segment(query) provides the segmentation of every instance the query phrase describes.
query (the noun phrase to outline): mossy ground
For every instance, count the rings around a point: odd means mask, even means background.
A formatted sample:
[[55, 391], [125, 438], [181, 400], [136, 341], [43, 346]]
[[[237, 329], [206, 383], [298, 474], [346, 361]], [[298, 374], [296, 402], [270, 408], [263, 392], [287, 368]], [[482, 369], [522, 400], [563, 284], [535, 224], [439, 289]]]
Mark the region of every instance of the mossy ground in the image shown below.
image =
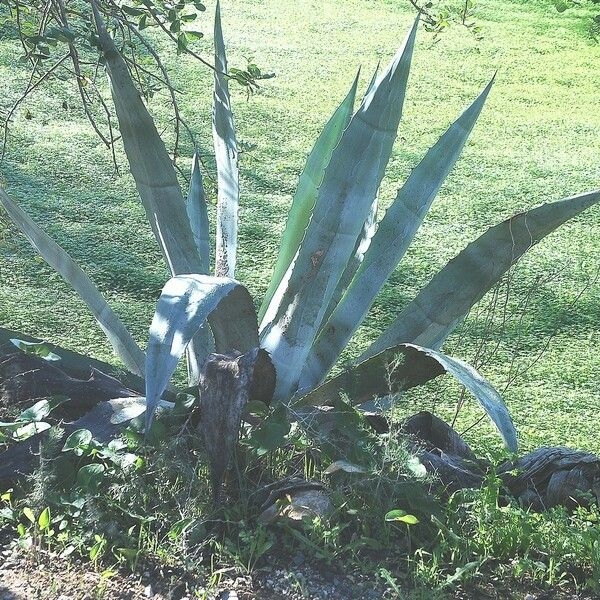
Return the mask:
[[[484, 36], [480, 42], [459, 25], [452, 27], [436, 42], [424, 30], [420, 32], [403, 122], [381, 195], [382, 207], [389, 205], [397, 188], [427, 148], [498, 69], [497, 83], [461, 160], [445, 184], [405, 260], [388, 283], [347, 353], [353, 357], [375, 337], [438, 268], [490, 225], [534, 205], [598, 187], [600, 179], [600, 47], [586, 36], [586, 21], [578, 11], [559, 14], [550, 1], [482, 0], [474, 11]], [[248, 102], [242, 89], [232, 88], [238, 135], [247, 150], [241, 155], [242, 197], [238, 278], [247, 284], [257, 301], [265, 291], [299, 170], [320, 129], [349, 86], [360, 64], [363, 90], [378, 60], [386, 61], [399, 45], [414, 16], [408, 2], [352, 0], [285, 2], [240, 0], [222, 3], [223, 19], [231, 66], [243, 66], [250, 55], [266, 71], [277, 73]], [[483, 318], [473, 318], [445, 346], [452, 354], [476, 363], [482, 340], [492, 356], [482, 362], [481, 371], [502, 391], [515, 365], [525, 366], [543, 351], [541, 358], [504, 393], [525, 448], [557, 443], [600, 452], [597, 430], [600, 370], [600, 287], [596, 281], [600, 251], [600, 212], [596, 208], [552, 235], [519, 264], [511, 280], [508, 303], [502, 287], [489, 328]], [[129, 175], [115, 176], [109, 153], [92, 132], [81, 111], [75, 88], [62, 85], [36, 93], [19, 111], [11, 128], [7, 155], [0, 171], [10, 193], [83, 265], [143, 345], [155, 302], [167, 275]], [[0, 248], [0, 321], [3, 325], [112, 361], [109, 345], [76, 294], [17, 235]], [[186, 116], [206, 152], [210, 152], [211, 74], [199, 64], [173, 53], [166, 57]], [[5, 111], [22, 92], [27, 77], [13, 39], [0, 40], [0, 107]], [[457, 389], [438, 385], [414, 400], [451, 418], [458, 396]], [[497, 447], [497, 437], [485, 421], [468, 434], [474, 445]], [[169, 116], [164, 96], [156, 96], [150, 108], [164, 126]], [[465, 428], [481, 415], [469, 401], [459, 417], [459, 428]], [[183, 144], [181, 165], [188, 169], [192, 148]], [[197, 49], [209, 57], [211, 35]], [[487, 315], [491, 295], [481, 303], [481, 314]], [[203, 16], [203, 31], [210, 32], [210, 17]], [[122, 172], [127, 174], [123, 153], [118, 152]], [[524, 316], [518, 309], [527, 298]]]

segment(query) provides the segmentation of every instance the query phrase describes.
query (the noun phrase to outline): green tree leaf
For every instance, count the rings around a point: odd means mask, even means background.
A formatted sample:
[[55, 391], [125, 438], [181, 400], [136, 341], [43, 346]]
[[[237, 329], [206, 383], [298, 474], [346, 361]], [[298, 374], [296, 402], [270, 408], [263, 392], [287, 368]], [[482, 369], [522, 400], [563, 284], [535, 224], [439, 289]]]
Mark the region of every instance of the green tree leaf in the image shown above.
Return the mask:
[[23, 510], [23, 515], [33, 524], [35, 524], [36, 520], [33, 511], [30, 507], [25, 507]]
[[84, 447], [89, 445], [92, 440], [92, 434], [89, 430], [85, 429], [78, 429], [68, 436], [63, 447], [62, 451], [64, 452]]
[[11, 343], [26, 353], [35, 355], [51, 362], [57, 362], [61, 360], [60, 356], [52, 352], [49, 347], [45, 342], [29, 342], [18, 339], [10, 339]]
[[411, 514], [409, 514], [405, 511], [400, 509], [395, 509], [385, 514], [385, 522], [402, 522], [408, 525], [414, 525], [419, 523], [419, 519], [415, 516]]
[[38, 525], [41, 531], [45, 531], [49, 528], [51, 520], [50, 508], [46, 507], [39, 516], [38, 521]]
[[89, 464], [80, 468], [77, 474], [77, 483], [80, 488], [86, 492], [91, 493], [95, 493], [99, 488], [102, 482], [105, 469], [104, 465], [100, 464]]

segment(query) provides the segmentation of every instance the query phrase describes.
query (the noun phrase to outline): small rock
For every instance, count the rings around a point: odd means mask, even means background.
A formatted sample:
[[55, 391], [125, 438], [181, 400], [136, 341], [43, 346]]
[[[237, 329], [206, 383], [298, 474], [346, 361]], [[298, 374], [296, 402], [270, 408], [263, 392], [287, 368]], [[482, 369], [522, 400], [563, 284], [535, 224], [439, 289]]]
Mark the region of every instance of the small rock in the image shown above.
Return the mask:
[[[182, 582], [178, 582], [171, 591], [169, 595], [169, 600], [182, 600], [183, 597], [186, 596], [186, 587]], [[202, 593], [203, 589], [201, 592]]]
[[333, 509], [333, 504], [327, 492], [323, 489], [310, 489], [306, 490], [302, 490], [289, 494], [291, 498], [291, 503], [280, 512], [275, 502], [263, 511], [259, 517], [260, 522], [267, 523], [280, 516], [284, 516], [293, 521], [300, 521], [305, 517], [324, 517], [330, 513]]
[[536, 600], [536, 598], [535, 596], [531, 594], [527, 594], [524, 600]]
[[218, 596], [219, 600], [238, 600], [238, 596], [236, 591], [232, 590], [228, 590], [223, 592]]
[[149, 598], [152, 598], [154, 595], [153, 589], [151, 585], [150, 584], [144, 587], [144, 595]]

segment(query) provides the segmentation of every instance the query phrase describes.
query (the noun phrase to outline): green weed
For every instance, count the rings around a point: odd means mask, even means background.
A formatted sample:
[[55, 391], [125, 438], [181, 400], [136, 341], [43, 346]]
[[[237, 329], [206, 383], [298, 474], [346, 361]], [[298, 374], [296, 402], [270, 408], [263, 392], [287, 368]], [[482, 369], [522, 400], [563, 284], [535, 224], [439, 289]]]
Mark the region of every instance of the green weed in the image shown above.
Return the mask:
[[445, 523], [440, 523], [435, 542], [430, 547], [418, 549], [412, 563], [415, 578], [426, 586], [448, 587], [457, 583], [484, 581], [491, 573], [502, 578], [537, 582], [546, 586], [578, 585], [596, 592], [600, 591], [600, 512], [595, 502], [588, 508], [581, 507], [571, 513], [562, 507], [554, 508], [543, 513], [532, 512], [503, 497], [499, 481], [491, 476], [482, 489], [457, 492], [450, 500], [445, 510]]

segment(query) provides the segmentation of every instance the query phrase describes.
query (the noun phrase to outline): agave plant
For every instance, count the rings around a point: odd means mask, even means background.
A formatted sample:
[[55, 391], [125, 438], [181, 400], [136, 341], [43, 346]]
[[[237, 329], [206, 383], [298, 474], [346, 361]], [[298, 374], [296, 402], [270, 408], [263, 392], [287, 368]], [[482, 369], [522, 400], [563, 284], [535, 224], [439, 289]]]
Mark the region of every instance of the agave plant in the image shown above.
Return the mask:
[[[115, 351], [129, 369], [146, 379], [146, 421], [149, 425], [181, 357], [187, 352], [191, 384], [197, 382], [213, 355], [256, 356], [258, 347], [268, 352], [276, 373], [274, 397], [262, 399], [287, 407], [292, 415], [332, 402], [343, 392], [356, 404], [421, 384], [447, 371], [474, 395], [497, 427], [508, 449], [517, 450], [517, 435], [504, 402], [495, 389], [470, 366], [439, 351], [446, 339], [471, 308], [528, 249], [556, 228], [600, 200], [599, 190], [542, 205], [514, 216], [493, 227], [459, 253], [399, 313], [393, 322], [353, 365], [332, 378], [326, 379], [364, 318], [380, 290], [406, 252], [437, 193], [458, 158], [476, 122], [492, 86], [493, 79], [418, 163], [379, 222], [377, 198], [400, 122], [418, 24], [416, 20], [399, 52], [381, 73], [376, 72], [358, 108], [354, 110], [358, 77], [324, 128], [309, 155], [294, 195], [271, 282], [257, 314], [250, 293], [235, 278], [239, 181], [236, 140], [228, 87], [227, 64], [218, 3], [214, 31], [215, 53], [213, 130], [218, 186], [215, 261], [211, 264], [208, 217], [200, 165], [195, 155], [188, 196], [183, 197], [171, 159], [133, 82], [126, 64], [93, 5], [94, 18], [104, 56], [126, 155], [150, 224], [173, 277], [164, 285], [152, 323], [145, 355], [82, 269], [0, 189], [0, 202], [38, 251], [81, 295], [106, 333]], [[239, 427], [240, 405], [229, 416]]]

